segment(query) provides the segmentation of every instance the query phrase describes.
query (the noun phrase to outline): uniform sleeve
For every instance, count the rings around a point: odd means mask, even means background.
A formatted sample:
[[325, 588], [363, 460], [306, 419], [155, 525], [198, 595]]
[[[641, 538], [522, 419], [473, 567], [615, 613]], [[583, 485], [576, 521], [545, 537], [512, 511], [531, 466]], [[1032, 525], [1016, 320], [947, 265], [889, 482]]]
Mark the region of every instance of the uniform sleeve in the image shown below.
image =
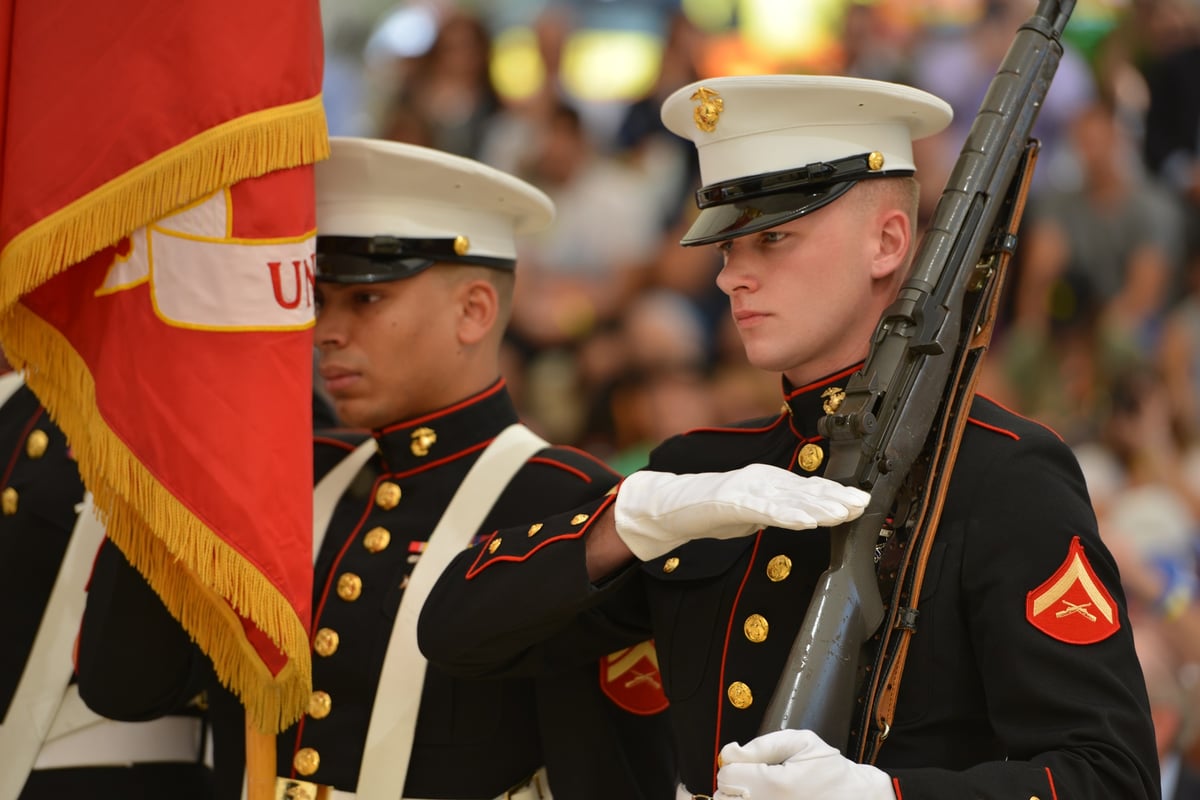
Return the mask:
[[589, 581], [586, 568], [585, 537], [592, 521], [613, 503], [611, 493], [566, 512], [496, 531], [479, 544], [461, 553], [443, 573], [423, 605], [418, 630], [419, 645], [429, 661], [447, 672], [465, 677], [530, 674], [543, 674], [561, 667], [585, 663], [649, 637], [642, 597], [631, 567], [597, 587]]
[[[899, 800], [1067, 798], [1158, 798], [1157, 752], [1144, 682], [1136, 656], [1117, 569], [1099, 536], [1080, 470], [1068, 448], [1047, 432], [1024, 437], [1019, 447], [1001, 448], [989, 466], [979, 470], [963, 499], [969, 506], [959, 548], [949, 548], [961, 561], [956, 592], [979, 674], [989, 726], [1009, 758], [982, 764], [960, 771], [937, 769], [892, 769]], [[955, 574], [950, 564], [940, 566], [944, 573]]]
[[89, 587], [80, 633], [77, 662], [78, 684], [81, 697], [94, 712], [116, 720], [137, 721], [156, 718], [179, 710], [204, 689], [209, 670], [207, 661], [150, 587], [112, 542], [106, 540], [99, 552]]

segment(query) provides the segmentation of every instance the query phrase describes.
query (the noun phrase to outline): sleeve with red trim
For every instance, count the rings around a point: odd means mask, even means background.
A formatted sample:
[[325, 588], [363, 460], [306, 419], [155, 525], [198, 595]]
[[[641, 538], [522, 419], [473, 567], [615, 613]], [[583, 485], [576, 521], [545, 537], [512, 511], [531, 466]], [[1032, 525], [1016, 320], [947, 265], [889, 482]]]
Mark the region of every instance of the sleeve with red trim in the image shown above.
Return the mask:
[[640, 643], [650, 637], [643, 597], [630, 568], [598, 588], [588, 581], [584, 538], [595, 518], [609, 508], [614, 497], [611, 493], [569, 511], [513, 527], [497, 530], [475, 547], [461, 553], [444, 572], [423, 605], [418, 631], [420, 647], [430, 662], [451, 673], [464, 676], [542, 674], [561, 666], [596, 660], [619, 649]]
[[[999, 426], [975, 426], [966, 436], [926, 575], [917, 632], [913, 639], [891, 736], [885, 743], [877, 763], [896, 778], [900, 800], [1107, 798], [1130, 800], [1158, 797], [1158, 762], [1145, 685], [1135, 652], [1117, 567], [1100, 538], [1082, 476], [1071, 451], [1051, 433], [1031, 424], [1007, 420], [1018, 434]], [[913, 768], [930, 763], [963, 765], [960, 769]], [[980, 763], [972, 754], [990, 751], [997, 757]]]

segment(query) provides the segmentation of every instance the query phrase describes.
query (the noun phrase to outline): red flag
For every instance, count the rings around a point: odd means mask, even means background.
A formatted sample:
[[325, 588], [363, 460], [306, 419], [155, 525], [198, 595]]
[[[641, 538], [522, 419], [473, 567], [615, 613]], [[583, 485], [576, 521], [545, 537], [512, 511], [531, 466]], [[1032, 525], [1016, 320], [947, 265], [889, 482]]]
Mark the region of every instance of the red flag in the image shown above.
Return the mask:
[[307, 626], [311, 596], [311, 449], [312, 259], [315, 228], [312, 164], [329, 153], [320, 95], [322, 49], [318, 0], [176, 0], [170, 3], [14, 0], [0, 14], [8, 82], [0, 82], [4, 116], [0, 137], [0, 343], [70, 439], [86, 484], [108, 519], [110, 534], [209, 656], [222, 680], [241, 696], [251, 722], [264, 732], [275, 733], [302, 715], [311, 683]]

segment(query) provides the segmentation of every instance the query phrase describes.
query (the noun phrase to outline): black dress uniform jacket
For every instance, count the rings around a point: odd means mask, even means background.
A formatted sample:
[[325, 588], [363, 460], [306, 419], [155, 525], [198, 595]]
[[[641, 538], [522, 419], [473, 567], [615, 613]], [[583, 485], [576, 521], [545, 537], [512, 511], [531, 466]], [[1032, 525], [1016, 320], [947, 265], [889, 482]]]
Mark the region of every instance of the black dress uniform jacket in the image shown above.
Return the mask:
[[[313, 688], [322, 697], [296, 725], [278, 736], [278, 773], [348, 791], [355, 789], [377, 685], [393, 624], [408, 578], [428, 539], [458, 487], [487, 444], [518, 417], [502, 381], [482, 393], [446, 409], [372, 433], [380, 450], [352, 481], [335, 508], [315, 564]], [[666, 714], [644, 716], [619, 709], [600, 689], [598, 654], [583, 656], [573, 647], [571, 660], [549, 662], [506, 680], [461, 680], [430, 666], [423, 684], [404, 688], [422, 695], [404, 796], [423, 798], [490, 798], [523, 781], [545, 763], [555, 799], [666, 796], [674, 785]], [[516, 473], [487, 515], [481, 533], [567, 509], [604, 494], [617, 480], [616, 474], [590, 456], [567, 448], [551, 447], [538, 452]], [[319, 480], [368, 435], [360, 432], [328, 431], [316, 436], [315, 471]], [[227, 693], [216, 692], [220, 704], [233, 711], [216, 735], [223, 741], [241, 740], [241, 720]], [[315, 749], [320, 767], [306, 776], [292, 768], [296, 752]], [[599, 633], [617, 650], [631, 637], [628, 629]], [[107, 618], [136, 612], [132, 609], [108, 608]]]
[[[898, 800], [1004, 800], [1157, 797], [1158, 768], [1148, 702], [1113, 559], [1100, 541], [1083, 478], [1070, 450], [1055, 434], [984, 399], [975, 399], [924, 582], [918, 628], [911, 644], [894, 726], [876, 764], [895, 777]], [[594, 586], [582, 577], [570, 584], [553, 576], [583, 576], [584, 534], [565, 516], [546, 520], [542, 533], [551, 544], [502, 560], [484, 550], [463, 554], [445, 573], [427, 602], [419, 630], [421, 645], [433, 662], [465, 674], [495, 674], [538, 655], [548, 631], [568, 629], [583, 610], [654, 634], [670, 707], [681, 781], [692, 793], [712, 794], [721, 746], [754, 739], [819, 577], [830, 561], [827, 532], [769, 529], [739, 540], [697, 540]], [[808, 475], [821, 473], [822, 440], [817, 429], [825, 389], [845, 383], [851, 369], [797, 390], [785, 382], [786, 406], [779, 416], [720, 429], [699, 430], [668, 440], [653, 452], [648, 469], [677, 473], [726, 471], [759, 461]], [[1044, 632], [1027, 617], [1027, 603], [1067, 561], [1076, 536], [1096, 581], [1114, 602], [1109, 608], [1108, 636], [1093, 644], [1071, 644]], [[593, 515], [613, 501], [611, 496], [578, 511]], [[505, 543], [519, 539], [501, 531]]]
[[[0, 490], [3, 494], [3, 512], [0, 516], [0, 562], [8, 566], [9, 578], [0, 584], [0, 602], [9, 613], [4, 647], [0, 647], [0, 721], [6, 719], [76, 522], [76, 506], [83, 499], [84, 487], [63, 433], [53, 424], [35, 394], [22, 384], [0, 409], [0, 457], [4, 458]], [[155, 797], [171, 791], [173, 797], [202, 798], [208, 795], [209, 770], [198, 760], [194, 763], [134, 764], [127, 766], [60, 768], [33, 771], [18, 800], [56, 800], [67, 797], [89, 797], [104, 800], [124, 800]]]

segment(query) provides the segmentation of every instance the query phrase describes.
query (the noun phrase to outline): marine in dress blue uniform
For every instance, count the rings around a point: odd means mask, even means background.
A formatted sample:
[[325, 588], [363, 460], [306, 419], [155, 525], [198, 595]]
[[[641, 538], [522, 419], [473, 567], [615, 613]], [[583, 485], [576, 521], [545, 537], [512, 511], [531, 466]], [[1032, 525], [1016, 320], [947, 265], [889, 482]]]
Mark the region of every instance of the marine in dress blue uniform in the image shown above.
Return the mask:
[[[0, 599], [12, 612], [5, 648], [0, 648], [0, 728], [26, 723], [12, 718], [18, 692], [25, 692], [40, 681], [65, 682], [70, 674], [70, 651], [57, 654], [65, 661], [41, 675], [26, 674], [29, 658], [71, 542], [84, 489], [69, 445], [38, 399], [15, 372], [0, 376], [0, 451], [4, 456], [0, 488], [0, 561], [10, 566], [12, 574], [0, 590]], [[156, 797], [168, 792], [182, 798], [208, 798], [210, 771], [204, 763], [201, 711], [184, 703], [174, 718], [150, 724], [144, 729], [87, 718], [54, 722], [19, 796], [20, 800], [48, 800], [83, 795], [104, 799]], [[95, 549], [76, 554], [90, 566]], [[74, 690], [65, 685], [47, 687], [72, 695]], [[72, 697], [62, 713], [70, 715]], [[0, 765], [5, 764], [5, 754], [0, 752]], [[75, 591], [83, 592], [82, 578]], [[78, 617], [66, 624], [78, 625]], [[5, 770], [20, 768], [10, 763]], [[37, 732], [25, 729], [26, 737]]]
[[[571, 629], [578, 615], [613, 619], [656, 640], [679, 761], [679, 796], [870, 798], [884, 800], [1111, 798], [1157, 798], [1158, 772], [1150, 714], [1116, 566], [1100, 537], [1082, 476], [1070, 449], [1051, 431], [978, 396], [973, 402], [923, 586], [918, 620], [892, 729], [874, 766], [852, 763], [808, 732], [778, 731], [759, 736], [760, 724], [830, 552], [827, 533], [796, 529], [836, 523], [836, 510], [819, 501], [826, 448], [817, 420], [836, 409], [847, 379], [859, 366], [889, 293], [866, 294], [896, 268], [896, 250], [884, 261], [885, 237], [902, 237], [887, 205], [870, 205], [871, 182], [890, 176], [905, 184], [914, 170], [909, 140], [945, 127], [949, 111], [934, 97], [890, 84], [825, 77], [724, 78], [684, 87], [664, 103], [667, 127], [697, 143], [705, 186], [697, 196], [703, 208], [684, 244], [717, 242], [726, 254], [719, 285], [727, 293], [752, 362], [783, 371], [783, 408], [777, 416], [679, 435], [655, 448], [645, 472], [628, 477], [616, 494], [543, 522], [548, 545], [532, 549], [501, 529], [506, 553], [463, 554], [446, 572], [425, 606], [420, 643], [434, 663], [464, 674], [503, 674], [507, 665], [536, 657], [548, 632]], [[640, 560], [606, 571], [593, 568], [606, 524]], [[810, 520], [784, 524], [769, 505], [775, 492], [814, 511]], [[824, 345], [769, 335], [792, 320]], [[810, 284], [809, 303], [773, 290]], [[591, 580], [548, 582], [547, 575], [577, 575], [592, 567]], [[861, 234], [823, 240], [819, 225]], [[839, 312], [847, 330], [829, 333], [823, 321]], [[567, 524], [575, 514], [589, 517], [583, 531]], [[858, 337], [861, 345], [846, 351], [839, 335]], [[795, 283], [779, 283], [787, 271], [802, 271]], [[546, 581], [558, 594], [529, 592]], [[839, 499], [853, 517], [853, 497]], [[848, 263], [821, 262], [841, 253]]]
[[[420, 697], [406, 777], [393, 796], [413, 798], [560, 798], [660, 797], [673, 790], [673, 769], [665, 706], [652, 645], [611, 624], [590, 632], [613, 646], [588, 656], [567, 645], [538, 663], [527, 663], [502, 680], [463, 680], [430, 666], [422, 679], [396, 687], [379, 681], [399, 611], [443, 512], [484, 450], [519, 417], [498, 370], [498, 344], [516, 262], [515, 236], [547, 224], [553, 208], [542, 192], [482, 164], [420, 147], [374, 140], [334, 138], [331, 159], [317, 165], [317, 295], [320, 306], [315, 333], [321, 375], [339, 420], [359, 428], [318, 431], [315, 442], [315, 478], [322, 480], [365, 441], [373, 451], [340, 493], [314, 562], [313, 691], [306, 715], [277, 737], [279, 790], [294, 796], [394, 791], [359, 784], [372, 718], [391, 724], [394, 710], [383, 697], [393, 690]], [[596, 459], [569, 448], [547, 446], [534, 453], [505, 484], [472, 538], [582, 504], [614, 487], [618, 476]], [[240, 717], [226, 692], [211, 690], [224, 709], [217, 739], [240, 742]], [[96, 600], [96, 624], [145, 613]], [[463, 318], [471, 333], [456, 342], [452, 332]], [[450, 305], [461, 287], [471, 308]], [[520, 535], [534, 543], [538, 533], [526, 523]]]

